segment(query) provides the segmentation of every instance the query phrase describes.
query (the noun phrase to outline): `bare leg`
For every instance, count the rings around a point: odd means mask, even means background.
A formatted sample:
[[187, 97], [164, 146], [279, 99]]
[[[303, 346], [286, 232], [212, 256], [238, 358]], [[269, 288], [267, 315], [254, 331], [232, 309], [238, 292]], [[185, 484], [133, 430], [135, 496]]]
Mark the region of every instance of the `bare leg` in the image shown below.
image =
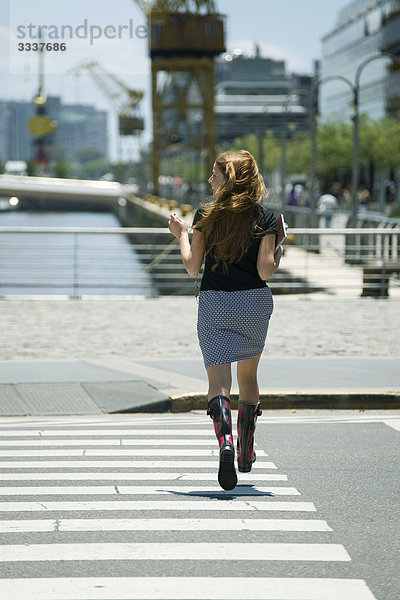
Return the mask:
[[259, 400], [259, 390], [257, 378], [257, 372], [258, 366], [261, 356], [256, 357], [239, 361], [237, 365], [237, 377], [239, 388], [239, 400], [248, 404], [257, 404]]
[[231, 363], [226, 363], [222, 364], [214, 365], [206, 369], [209, 381], [208, 400], [220, 395], [230, 398], [230, 393], [232, 381], [231, 368]]

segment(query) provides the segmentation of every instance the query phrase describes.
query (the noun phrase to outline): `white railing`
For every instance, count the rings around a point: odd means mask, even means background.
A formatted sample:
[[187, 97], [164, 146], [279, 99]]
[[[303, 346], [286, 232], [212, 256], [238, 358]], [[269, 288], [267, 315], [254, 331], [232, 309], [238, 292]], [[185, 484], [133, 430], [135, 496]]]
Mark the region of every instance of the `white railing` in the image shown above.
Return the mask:
[[[130, 295], [153, 296], [161, 294], [194, 294], [194, 280], [187, 275], [182, 265], [177, 242], [166, 228], [74, 228], [0, 227], [0, 296], [43, 295], [60, 295], [77, 298], [94, 295]], [[321, 229], [295, 228], [290, 231], [290, 236], [280, 268], [268, 283], [275, 293], [326, 293], [332, 296], [387, 296], [389, 288], [391, 297], [400, 297], [400, 290], [397, 270], [400, 262], [400, 229], [373, 228], [357, 229]]]

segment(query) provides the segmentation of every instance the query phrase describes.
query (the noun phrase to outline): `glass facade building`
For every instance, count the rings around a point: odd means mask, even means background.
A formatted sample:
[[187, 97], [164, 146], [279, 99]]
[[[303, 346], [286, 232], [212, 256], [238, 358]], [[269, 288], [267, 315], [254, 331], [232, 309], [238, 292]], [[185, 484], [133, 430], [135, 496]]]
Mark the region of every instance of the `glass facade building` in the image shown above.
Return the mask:
[[[355, 0], [340, 11], [335, 29], [322, 39], [321, 79], [339, 75], [348, 79], [354, 85], [358, 67], [370, 58], [383, 52], [395, 55], [400, 59], [400, 0]], [[369, 63], [361, 70], [359, 104], [360, 112], [368, 114], [373, 120], [388, 116], [395, 117], [400, 115], [400, 67], [383, 58]], [[347, 118], [352, 112], [352, 94], [350, 86], [341, 81], [335, 80], [320, 85], [320, 111], [323, 117]]]
[[227, 53], [217, 61], [216, 73], [217, 77], [215, 107], [217, 138], [219, 142], [231, 141], [249, 134], [264, 135], [268, 132], [280, 137], [285, 128], [289, 133], [295, 131], [310, 131], [310, 100], [313, 81], [313, 77], [309, 75], [286, 73], [285, 61], [263, 58], [258, 51], [254, 57], [247, 57], [239, 53], [231, 55]]

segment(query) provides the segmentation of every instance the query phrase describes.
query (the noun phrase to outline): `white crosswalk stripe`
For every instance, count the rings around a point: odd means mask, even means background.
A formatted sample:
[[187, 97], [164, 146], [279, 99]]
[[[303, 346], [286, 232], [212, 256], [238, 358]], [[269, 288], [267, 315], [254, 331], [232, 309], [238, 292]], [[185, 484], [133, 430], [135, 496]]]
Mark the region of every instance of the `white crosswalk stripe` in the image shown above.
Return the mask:
[[[204, 457], [207, 456], [219, 456], [219, 449], [193, 449], [190, 441], [190, 448], [185, 448], [185, 450], [174, 448], [169, 449], [148, 448], [144, 449], [140, 448], [131, 450], [131, 449], [70, 449], [26, 450], [0, 450], [0, 457], [28, 457], [33, 456], [38, 457], [61, 456], [85, 456], [83, 457], [105, 456], [181, 456], [183, 452], [187, 456], [193, 457], [198, 456]], [[267, 456], [263, 450], [258, 450], [258, 456]]]
[[[16, 420], [0, 423], [0, 553], [0, 598], [11, 600], [222, 600], [376, 600], [362, 579], [326, 577], [326, 570], [321, 570], [321, 577], [307, 576], [307, 565], [350, 563], [351, 557], [342, 545], [331, 541], [332, 529], [326, 521], [313, 517], [318, 510], [311, 501], [303, 501], [297, 488], [289, 487], [287, 474], [279, 473], [263, 449], [257, 449], [257, 460], [251, 473], [239, 475], [239, 483], [235, 490], [226, 492], [216, 485], [218, 448], [209, 423], [201, 415], [134, 416], [89, 418]], [[234, 577], [215, 576], [214, 570], [209, 576], [193, 576], [193, 568], [207, 574], [212, 563], [228, 564], [233, 558], [237, 565], [258, 562], [257, 576], [243, 576], [239, 565]], [[266, 576], [269, 564], [302, 564], [301, 577], [274, 576]], [[179, 577], [172, 571], [179, 564]], [[126, 563], [132, 565], [127, 578]]]
[[315, 512], [316, 508], [312, 502], [303, 502], [257, 501], [236, 501], [232, 503], [211, 499], [206, 501], [196, 500], [183, 501], [170, 498], [164, 502], [157, 500], [151, 501], [147, 500], [137, 501], [120, 500], [116, 501], [87, 501], [55, 502], [51, 501], [23, 502], [1, 502], [0, 512], [27, 512], [58, 511], [62, 512], [91, 511], [180, 511], [236, 511], [256, 512], [260, 511], [289, 512]]
[[[31, 447], [76, 446], [80, 447], [89, 446], [139, 446], [143, 447], [148, 446], [187, 446], [187, 440], [183, 439], [125, 439], [95, 440], [76, 439], [72, 440], [19, 440], [18, 447], [26, 446]], [[215, 447], [215, 439], [206, 439], [202, 438], [197, 440], [191, 441], [191, 446], [210, 446]], [[13, 445], [10, 441], [0, 440], [0, 447], [9, 447]]]
[[[43, 429], [7, 430], [0, 429], [0, 437], [21, 437], [22, 434], [25, 437], [35, 437], [40, 436], [40, 440], [50, 437], [60, 437], [64, 438], [73, 437], [74, 441], [79, 438], [85, 436], [94, 436], [98, 437], [115, 436], [123, 434], [124, 439], [133, 436], [136, 438], [142, 438], [156, 436], [161, 438], [167, 436], [180, 436], [176, 441], [179, 445], [180, 439], [195, 436], [198, 438], [211, 438], [215, 444], [215, 440], [210, 433], [209, 428], [202, 431], [201, 429], [188, 429], [182, 430], [169, 428], [164, 430], [149, 429], [145, 429], [141, 431], [136, 429], [82, 429], [59, 429], [47, 430]], [[8, 445], [10, 441], [1, 441], [0, 445]], [[182, 444], [187, 444], [187, 442], [182, 441]], [[28, 440], [27, 444], [32, 445]], [[65, 444], [69, 443], [64, 440]]]
[[383, 421], [386, 425], [396, 430], [396, 431], [400, 431], [400, 419], [387, 419]]
[[363, 581], [351, 579], [338, 580], [323, 578], [255, 578], [250, 581], [248, 578], [174, 577], [152, 578], [154, 577], [116, 578], [112, 577], [100, 578], [95, 578], [23, 579], [6, 579], [0, 582], [0, 597], [15, 600], [89, 600], [103, 600], [107, 599], [124, 600], [240, 600], [253, 598], [259, 600], [376, 600]]
[[216, 519], [187, 519], [183, 518], [175, 519], [141, 519], [137, 519], [60, 519], [56, 522], [51, 520], [14, 520], [0, 521], [0, 532], [7, 533], [20, 532], [69, 531], [177, 531], [289, 531], [333, 531], [324, 520], [302, 519], [236, 519], [232, 518]]
[[334, 561], [347, 561], [351, 560], [344, 547], [336, 544], [309, 544], [253, 543], [249, 544], [237, 543], [176, 543], [114, 543], [52, 544], [12, 545], [0, 546], [0, 562], [31, 561], [114, 560], [196, 560], [215, 561], [216, 556], [221, 560], [231, 560], [234, 555], [236, 560], [277, 561], [281, 560]]

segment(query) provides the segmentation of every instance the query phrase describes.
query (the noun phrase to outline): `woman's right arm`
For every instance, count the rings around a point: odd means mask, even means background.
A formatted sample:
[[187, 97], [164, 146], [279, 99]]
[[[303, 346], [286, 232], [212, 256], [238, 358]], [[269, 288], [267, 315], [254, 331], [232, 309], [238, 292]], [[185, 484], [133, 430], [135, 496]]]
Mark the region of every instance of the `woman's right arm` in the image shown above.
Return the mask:
[[200, 231], [196, 229], [193, 230], [192, 242], [190, 243], [186, 224], [173, 213], [170, 217], [169, 228], [172, 234], [178, 239], [183, 263], [185, 268], [189, 275], [195, 276], [199, 273], [203, 262], [205, 250], [204, 237]]
[[261, 240], [258, 253], [257, 264], [257, 270], [260, 277], [263, 281], [268, 280], [275, 272], [278, 269], [282, 254], [282, 248], [281, 246], [275, 254], [276, 234], [267, 234]]

